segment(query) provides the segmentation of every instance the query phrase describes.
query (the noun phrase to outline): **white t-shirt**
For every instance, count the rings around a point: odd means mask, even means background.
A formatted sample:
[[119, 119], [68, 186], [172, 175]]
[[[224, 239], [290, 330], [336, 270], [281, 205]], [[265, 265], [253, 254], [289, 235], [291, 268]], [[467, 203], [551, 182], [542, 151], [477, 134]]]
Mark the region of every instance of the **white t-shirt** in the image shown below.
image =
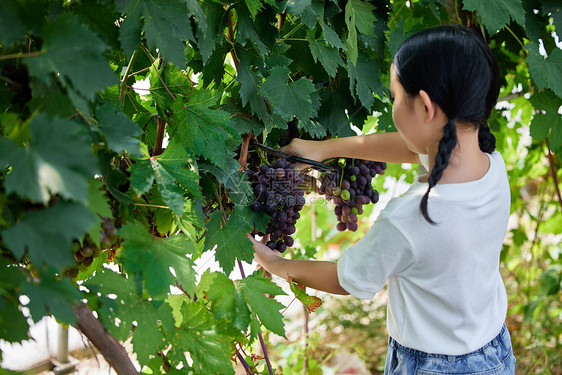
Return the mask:
[[497, 336], [503, 326], [507, 310], [507, 295], [499, 270], [500, 253], [507, 226], [510, 209], [510, 193], [504, 161], [498, 152], [493, 152], [490, 156], [490, 169], [480, 180], [463, 183], [438, 184], [431, 190], [428, 202], [428, 215], [438, 225], [431, 225], [422, 216], [418, 205], [427, 188], [427, 183], [416, 181], [405, 194], [390, 201], [366, 235], [344, 253], [337, 266], [339, 282], [344, 289], [354, 296], [364, 299], [372, 298], [388, 281], [387, 326], [389, 335], [404, 346], [430, 353], [457, 355], [468, 353], [480, 348]]

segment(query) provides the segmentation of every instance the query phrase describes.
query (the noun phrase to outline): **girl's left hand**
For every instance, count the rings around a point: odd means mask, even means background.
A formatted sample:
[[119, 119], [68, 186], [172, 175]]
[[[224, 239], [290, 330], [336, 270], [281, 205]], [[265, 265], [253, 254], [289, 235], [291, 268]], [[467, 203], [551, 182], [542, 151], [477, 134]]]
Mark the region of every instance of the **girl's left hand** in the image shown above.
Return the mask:
[[254, 256], [254, 260], [262, 266], [266, 271], [270, 272], [269, 267], [272, 263], [276, 261], [280, 258], [283, 259], [281, 253], [275, 250], [273, 250], [268, 247], [263, 243], [258, 241], [254, 238], [248, 233], [248, 238], [252, 241], [255, 252]]

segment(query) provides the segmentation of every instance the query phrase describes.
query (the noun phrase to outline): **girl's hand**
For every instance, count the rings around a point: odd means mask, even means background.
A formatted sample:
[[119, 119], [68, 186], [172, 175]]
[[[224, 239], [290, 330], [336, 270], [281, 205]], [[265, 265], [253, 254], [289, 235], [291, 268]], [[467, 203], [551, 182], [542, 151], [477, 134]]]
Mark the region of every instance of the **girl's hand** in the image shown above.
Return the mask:
[[[321, 162], [326, 159], [325, 153], [324, 142], [320, 141], [305, 140], [297, 138], [294, 138], [289, 144], [281, 148], [279, 150], [288, 154], [309, 159]], [[296, 167], [302, 169], [310, 166], [306, 164], [297, 163]]]
[[252, 241], [255, 252], [254, 257], [254, 261], [260, 264], [266, 271], [270, 272], [270, 268], [271, 264], [280, 259], [283, 259], [281, 253], [275, 250], [272, 250], [263, 243], [258, 241], [249, 234], [248, 233], [248, 238]]

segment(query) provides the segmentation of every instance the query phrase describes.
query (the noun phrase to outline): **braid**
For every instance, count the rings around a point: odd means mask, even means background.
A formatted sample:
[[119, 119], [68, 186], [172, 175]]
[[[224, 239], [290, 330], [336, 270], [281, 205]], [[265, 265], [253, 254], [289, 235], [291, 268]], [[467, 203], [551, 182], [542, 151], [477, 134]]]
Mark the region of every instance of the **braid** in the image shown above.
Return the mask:
[[478, 135], [479, 146], [482, 152], [491, 153], [495, 150], [495, 143], [496, 141], [494, 135], [492, 134], [488, 125], [484, 120], [479, 126]]
[[428, 188], [420, 203], [420, 209], [423, 216], [431, 225], [436, 223], [429, 217], [427, 205], [430, 191], [438, 182], [441, 178], [443, 173], [447, 166], [452, 152], [457, 145], [456, 122], [456, 117], [448, 121], [443, 130], [444, 134], [439, 143], [438, 148], [438, 152], [435, 158], [435, 163], [428, 178]]

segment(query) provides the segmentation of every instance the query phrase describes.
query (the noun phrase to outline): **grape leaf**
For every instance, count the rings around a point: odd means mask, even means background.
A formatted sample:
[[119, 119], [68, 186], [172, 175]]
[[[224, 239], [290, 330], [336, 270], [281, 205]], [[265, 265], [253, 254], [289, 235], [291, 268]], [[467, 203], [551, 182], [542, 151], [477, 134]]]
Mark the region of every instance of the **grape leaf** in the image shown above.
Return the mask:
[[174, 271], [179, 282], [187, 292], [193, 292], [195, 288], [195, 274], [192, 261], [186, 256], [195, 252], [195, 245], [184, 236], [178, 235], [163, 239], [155, 238], [145, 230], [144, 226], [137, 222], [131, 222], [121, 228], [119, 234], [124, 238], [123, 247], [118, 256], [122, 261], [125, 271], [141, 274], [144, 280], [147, 289], [155, 300], [162, 300], [169, 291], [170, 285], [175, 285], [176, 280], [171, 272], [171, 267]]
[[[105, 317], [105, 326], [118, 340], [124, 340], [130, 335], [131, 329], [135, 324], [132, 342], [138, 360], [141, 364], [145, 364], [151, 355], [164, 348], [166, 344], [161, 328], [163, 326], [169, 326], [174, 324], [171, 307], [164, 303], [157, 309], [152, 302], [143, 300], [137, 291], [136, 285], [133, 277], [125, 277], [107, 269], [103, 269], [86, 282], [85, 286], [94, 293], [99, 292], [105, 295], [113, 295], [115, 299], [107, 299], [102, 308], [98, 313]], [[119, 327], [114, 324], [115, 318], [119, 319]]]
[[179, 98], [174, 102], [172, 109], [173, 113], [170, 118], [170, 124], [173, 128], [169, 130], [173, 135], [175, 133], [183, 145], [193, 151], [196, 155], [200, 155], [205, 157], [218, 166], [224, 165], [231, 156], [231, 151], [225, 146], [225, 142], [231, 138], [231, 132], [234, 132], [229, 122], [228, 113], [221, 110], [214, 109], [210, 109], [211, 106], [215, 105], [219, 94], [209, 90], [203, 91], [194, 89], [189, 97], [188, 102]]
[[295, 116], [304, 121], [306, 121], [316, 116], [319, 105], [318, 95], [311, 80], [303, 77], [295, 82], [289, 82], [289, 69], [285, 67], [275, 67], [270, 70], [270, 75], [261, 86], [259, 93], [270, 101], [273, 111], [283, 117], [286, 121], [290, 121]]
[[159, 115], [163, 118], [167, 118], [167, 112], [178, 96], [188, 97], [193, 89], [193, 84], [185, 74], [176, 66], [172, 64], [165, 64], [159, 69], [161, 62], [160, 60], [155, 60], [150, 69], [149, 79], [150, 83], [150, 93], [156, 104]]
[[207, 273], [202, 276], [200, 284], [198, 286], [198, 292], [204, 293], [209, 300], [213, 302], [213, 311], [217, 319], [226, 318], [232, 322], [233, 326], [242, 331], [246, 330], [250, 323], [250, 312], [245, 301], [242, 297], [240, 290], [236, 288], [234, 282], [228, 278], [225, 274], [219, 272]]
[[344, 66], [344, 62], [339, 54], [338, 49], [330, 46], [318, 40], [314, 40], [314, 33], [307, 33], [307, 38], [312, 55], [315, 61], [319, 61], [322, 65], [330, 77], [335, 77], [337, 73], [338, 66]]
[[357, 32], [356, 26], [355, 13], [352, 7], [352, 1], [348, 1], [345, 8], [345, 21], [348, 31], [347, 38], [345, 42], [345, 46], [347, 50], [347, 54], [348, 60], [353, 65], [355, 65], [358, 57]]
[[528, 52], [528, 56], [526, 60], [529, 66], [529, 71], [533, 80], [539, 89], [548, 88], [552, 89], [557, 96], [562, 97], [562, 49], [555, 47], [547, 58], [540, 55], [539, 50], [538, 43], [527, 43], [525, 46]]
[[[374, 27], [376, 20], [373, 12], [376, 8], [371, 4], [365, 1], [361, 0], [350, 0], [346, 5], [345, 13], [346, 15], [346, 25], [348, 17], [353, 21], [353, 26], [361, 33], [368, 36], [375, 37], [374, 31]], [[350, 26], [348, 23], [348, 27]]]
[[538, 111], [534, 115], [531, 121], [530, 128], [530, 133], [533, 138], [541, 140], [549, 139], [551, 149], [556, 153], [562, 149], [562, 119], [559, 113], [559, 109], [562, 105], [562, 98], [555, 96], [550, 90], [545, 90], [541, 92], [533, 94], [530, 100], [533, 105]]
[[286, 337], [283, 322], [283, 316], [280, 311], [285, 306], [279, 302], [266, 296], [265, 294], [276, 295], [287, 295], [283, 290], [269, 279], [254, 273], [239, 281], [238, 286], [244, 299], [250, 307], [251, 311], [257, 315], [264, 326], [269, 330], [282, 337]]
[[195, 198], [202, 197], [198, 181], [199, 177], [192, 169], [193, 162], [185, 147], [174, 140], [170, 140], [166, 149], [162, 154], [154, 158], [174, 179], [176, 183]]
[[127, 56], [131, 56], [140, 41], [141, 18], [144, 18], [143, 30], [150, 49], [158, 48], [161, 52], [164, 59], [173, 63], [183, 69], [187, 63], [184, 52], [188, 40], [195, 41], [188, 16], [188, 9], [183, 1], [163, 0], [156, 1], [146, 0], [129, 0], [119, 8], [127, 14], [120, 28], [120, 40]]
[[263, 8], [262, 0], [245, 0], [245, 3], [252, 17], [255, 17], [257, 13], [259, 13]]
[[346, 98], [340, 94], [340, 92], [333, 90], [325, 90], [321, 91], [322, 105], [319, 112], [319, 122], [323, 124], [332, 135], [336, 135], [340, 137], [352, 136], [357, 134], [351, 129], [349, 119], [346, 113], [346, 109], [349, 108]]
[[15, 256], [20, 259], [27, 250], [31, 261], [39, 265], [44, 262], [50, 265], [60, 267], [75, 264], [70, 249], [70, 245], [73, 239], [83, 237], [92, 226], [96, 224], [96, 219], [92, 212], [81, 204], [66, 202], [60, 202], [50, 207], [42, 210], [28, 212], [24, 217], [11, 227], [2, 231], [2, 237], [5, 243]]
[[236, 258], [249, 263], [252, 262], [254, 253], [251, 242], [247, 237], [247, 233], [253, 229], [242, 215], [236, 209], [230, 216], [226, 224], [222, 224], [223, 217], [221, 212], [217, 212], [211, 215], [211, 219], [207, 226], [207, 233], [205, 239], [205, 249], [211, 249], [217, 245], [215, 257], [222, 269], [226, 274], [230, 274], [233, 270]]
[[23, 61], [28, 66], [30, 74], [42, 81], [49, 87], [53, 73], [59, 75], [66, 87], [70, 90], [75, 90], [88, 99], [93, 100], [95, 93], [117, 82], [117, 78], [110, 68], [108, 63], [103, 56], [108, 47], [97, 35], [81, 23], [77, 17], [70, 13], [64, 13], [47, 23], [42, 32], [43, 42], [39, 55], [27, 58]]
[[236, 35], [236, 41], [242, 45], [247, 47], [248, 42], [249, 42], [256, 46], [257, 49], [262, 57], [268, 55], [268, 48], [264, 43], [255, 29], [250, 15], [249, 11], [244, 8], [238, 8], [238, 32]]
[[20, 286], [25, 281], [25, 276], [20, 267], [15, 266], [3, 256], [0, 260], [0, 338], [9, 342], [19, 342], [28, 338], [27, 332], [29, 328], [27, 320], [23, 315], [19, 308], [19, 300], [18, 298]]
[[182, 309], [183, 320], [182, 325], [182, 333], [176, 336], [177, 341], [180, 343], [182, 352], [188, 351], [193, 362], [192, 368], [196, 371], [196, 374], [234, 374], [231, 358], [231, 345], [226, 336], [216, 331], [213, 319], [212, 312], [208, 311], [205, 305], [200, 302], [192, 302], [190, 303], [184, 303]]
[[289, 277], [288, 280], [291, 290], [294, 294], [297, 299], [301, 302], [309, 313], [314, 312], [317, 308], [321, 306], [323, 302], [321, 299], [315, 296], [311, 296], [306, 293], [306, 287], [297, 283], [293, 281], [291, 277]]
[[360, 53], [356, 62], [356, 64], [348, 64], [348, 70], [350, 82], [350, 90], [355, 99], [358, 97], [365, 108], [370, 109], [374, 102], [374, 94], [383, 95], [383, 87], [384, 87], [380, 78], [380, 71], [378, 65], [364, 53]]
[[98, 130], [105, 138], [109, 148], [119, 154], [125, 151], [130, 154], [136, 156], [141, 157], [140, 149], [140, 142], [138, 138], [143, 132], [138, 125], [131, 120], [122, 112], [117, 112], [108, 104], [101, 106], [97, 111], [97, 118], [99, 122], [99, 126]]
[[87, 179], [94, 175], [96, 165], [85, 129], [76, 123], [67, 120], [57, 119], [50, 119], [45, 115], [41, 114], [33, 118], [29, 126], [32, 134], [30, 145], [19, 146], [4, 138], [0, 144], [0, 164], [13, 165], [13, 171], [6, 176], [6, 193], [15, 193], [34, 202], [40, 202], [47, 203], [51, 194], [59, 194], [63, 197], [87, 203], [88, 197]]
[[5, 0], [0, 3], [0, 40], [3, 48], [7, 48], [16, 42], [24, 38], [25, 36], [25, 28], [18, 17], [18, 13], [21, 12], [21, 8], [17, 2], [13, 0]]
[[336, 48], [341, 49], [345, 47], [343, 43], [337, 33], [331, 28], [326, 24], [323, 22], [321, 22], [321, 26], [323, 31], [324, 36], [324, 40], [329, 44]]
[[71, 306], [80, 301], [81, 295], [76, 286], [69, 278], [56, 279], [52, 272], [50, 275], [48, 271], [41, 271], [41, 278], [35, 280], [31, 280], [24, 284], [22, 289], [21, 294], [29, 297], [30, 302], [26, 305], [29, 309], [34, 322], [37, 322], [48, 314], [54, 315], [59, 321], [71, 324], [74, 324], [76, 319]]
[[520, 0], [498, 0], [494, 1], [482, 0], [463, 0], [463, 10], [477, 11], [478, 15], [486, 28], [491, 34], [494, 34], [505, 26], [512, 19], [520, 25], [525, 27], [525, 13]]

